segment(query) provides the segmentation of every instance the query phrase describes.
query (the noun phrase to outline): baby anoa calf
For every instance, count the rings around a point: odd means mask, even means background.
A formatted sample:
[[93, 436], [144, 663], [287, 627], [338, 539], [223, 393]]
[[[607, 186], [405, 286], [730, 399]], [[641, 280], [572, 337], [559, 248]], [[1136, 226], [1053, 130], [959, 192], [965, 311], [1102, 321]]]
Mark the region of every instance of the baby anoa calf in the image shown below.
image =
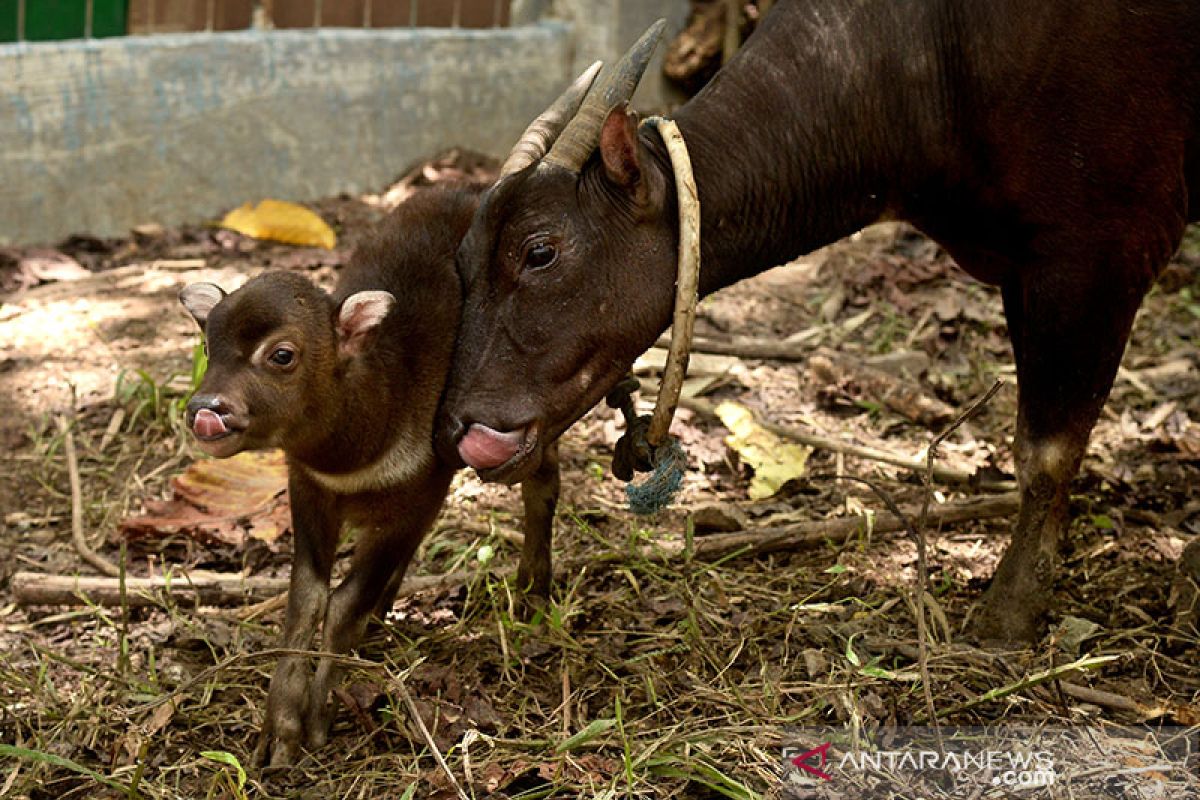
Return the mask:
[[[479, 200], [477, 189], [430, 189], [402, 204], [356, 252], [331, 297], [300, 275], [278, 271], [258, 276], [230, 295], [210, 282], [185, 287], [180, 299], [202, 328], [208, 348], [208, 371], [187, 408], [187, 422], [204, 451], [220, 459], [251, 448], [281, 448], [287, 456], [295, 550], [281, 647], [308, 650], [320, 624], [322, 651], [343, 654], [360, 642], [371, 612], [385, 613], [391, 606], [412, 555], [439, 512], [455, 469], [434, 454], [433, 424], [453, 352], [462, 298], [453, 258]], [[256, 762], [274, 767], [293, 764], [302, 748], [323, 745], [334, 712], [328, 698], [338, 672], [332, 660], [319, 660], [314, 671], [309, 658], [284, 656], [271, 679], [264, 725], [255, 755]], [[544, 598], [550, 587], [550, 539], [559, 482], [556, 456], [523, 485], [525, 543], [518, 574], [519, 586]], [[339, 536], [347, 524], [358, 532], [351, 566], [343, 581], [331, 593], [329, 584]]]

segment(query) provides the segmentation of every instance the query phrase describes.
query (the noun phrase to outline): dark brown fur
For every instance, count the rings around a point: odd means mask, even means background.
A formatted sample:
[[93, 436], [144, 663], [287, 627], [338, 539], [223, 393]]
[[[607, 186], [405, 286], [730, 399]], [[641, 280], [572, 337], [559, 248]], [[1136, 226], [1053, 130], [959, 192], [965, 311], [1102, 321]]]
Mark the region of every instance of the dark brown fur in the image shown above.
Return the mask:
[[[1012, 543], [975, 620], [976, 633], [991, 640], [1035, 637], [1051, 593], [1058, 542], [1067, 520], [1068, 489], [1114, 377], [1138, 304], [1200, 207], [1188, 199], [1200, 191], [1200, 4], [1186, 0], [929, 0], [781, 0], [730, 64], [675, 116], [691, 152], [702, 209], [702, 293], [709, 293], [855, 231], [884, 216], [907, 219], [941, 242], [971, 276], [1001, 286], [1021, 386], [1016, 449], [1022, 504]], [[441, 443], [447, 452], [473, 422], [503, 431], [526, 428], [548, 443], [600, 399], [669, 322], [675, 270], [675, 192], [663, 146], [654, 132], [632, 130], [609, 118], [597, 150], [579, 174], [543, 161], [499, 183], [484, 203], [458, 255], [468, 288]], [[483, 476], [516, 481], [538, 466], [535, 447]], [[526, 270], [522, 258], [532, 240], [557, 248], [556, 264]]]
[[[280, 447], [287, 453], [295, 545], [282, 648], [308, 650], [320, 625], [324, 652], [345, 653], [360, 641], [371, 611], [388, 611], [411, 557], [438, 514], [455, 468], [433, 455], [433, 422], [449, 366], [460, 312], [460, 287], [453, 256], [479, 200], [476, 189], [423, 191], [401, 206], [355, 254], [331, 297], [298, 274], [278, 272], [262, 275], [226, 297], [210, 285], [185, 289], [184, 300], [204, 329], [209, 356], [208, 372], [187, 410], [190, 427], [206, 409], [242, 431], [201, 445], [221, 458], [249, 448]], [[325, 742], [333, 710], [328, 698], [338, 670], [330, 660], [319, 661], [315, 673], [308, 658], [282, 657], [272, 678], [257, 760], [275, 767], [293, 764], [303, 747], [316, 748]], [[544, 598], [550, 587], [550, 537], [558, 487], [557, 459], [553, 453], [523, 487], [526, 542], [519, 573], [521, 586]], [[348, 297], [384, 290], [396, 301], [377, 325], [339, 314]], [[336, 591], [328, 591], [339, 535], [348, 523], [359, 532], [350, 569]], [[359, 472], [380, 461], [397, 441], [403, 443], [393, 467], [374, 477]], [[266, 360], [277, 347], [294, 348], [295, 360], [284, 369]]]

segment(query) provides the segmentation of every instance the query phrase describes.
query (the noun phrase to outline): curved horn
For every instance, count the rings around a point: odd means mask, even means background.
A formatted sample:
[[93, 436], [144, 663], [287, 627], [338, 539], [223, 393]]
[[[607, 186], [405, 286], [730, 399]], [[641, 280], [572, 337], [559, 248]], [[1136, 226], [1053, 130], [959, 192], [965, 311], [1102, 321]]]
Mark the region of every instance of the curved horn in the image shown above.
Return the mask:
[[528, 126], [502, 165], [500, 172], [500, 179], [521, 170], [545, 156], [548, 149], [569, 122], [574, 117], [593, 84], [604, 62], [596, 61], [575, 80], [552, 105]]
[[545, 161], [578, 173], [597, 145], [605, 118], [611, 109], [631, 98], [659, 41], [666, 24], [663, 18], [652, 25], [624, 55], [602, 85], [591, 91], [574, 117], [551, 147]]

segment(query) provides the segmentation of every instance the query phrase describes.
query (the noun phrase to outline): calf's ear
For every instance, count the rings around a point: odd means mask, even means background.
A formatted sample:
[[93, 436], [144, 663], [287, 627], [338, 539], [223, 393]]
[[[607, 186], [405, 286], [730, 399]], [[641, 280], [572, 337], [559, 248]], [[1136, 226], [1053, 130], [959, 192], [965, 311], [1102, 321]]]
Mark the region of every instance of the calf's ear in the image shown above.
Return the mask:
[[212, 309], [223, 300], [226, 294], [220, 287], [212, 283], [198, 282], [186, 286], [179, 294], [180, 301], [195, 320], [202, 330]]
[[338, 310], [336, 323], [339, 351], [345, 355], [353, 355], [362, 351], [369, 339], [370, 334], [379, 326], [396, 301], [391, 293], [384, 291], [362, 291], [345, 298]]

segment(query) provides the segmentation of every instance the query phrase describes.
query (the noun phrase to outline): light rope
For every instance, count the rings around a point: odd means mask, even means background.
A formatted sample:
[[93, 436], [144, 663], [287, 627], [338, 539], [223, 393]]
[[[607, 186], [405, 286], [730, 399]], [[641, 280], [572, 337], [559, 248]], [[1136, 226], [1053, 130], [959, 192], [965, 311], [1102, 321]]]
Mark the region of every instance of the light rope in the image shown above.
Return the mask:
[[647, 435], [648, 442], [656, 448], [665, 441], [678, 403], [688, 364], [698, 301], [698, 280], [700, 261], [700, 206], [690, 158], [684, 139], [675, 121], [658, 116], [648, 118], [645, 123], [658, 131], [666, 146], [672, 165], [676, 186], [679, 226], [678, 259], [675, 304], [670, 345], [658, 396]]
[[651, 470], [651, 476], [641, 484], [629, 484], [626, 488], [630, 509], [639, 514], [655, 513], [666, 507], [681, 486], [687, 459], [678, 441], [668, 433], [676, 410], [687, 368], [696, 312], [700, 258], [700, 206], [689, 155], [682, 135], [674, 121], [660, 117], [650, 117], [644, 123], [656, 129], [666, 145], [675, 178], [679, 223], [676, 290], [670, 345], [654, 410], [648, 421], [635, 417], [632, 395], [638, 385], [636, 379], [624, 381], [609, 397], [609, 405], [622, 410], [628, 426], [614, 458], [614, 471], [620, 479], [630, 480], [636, 470]]

